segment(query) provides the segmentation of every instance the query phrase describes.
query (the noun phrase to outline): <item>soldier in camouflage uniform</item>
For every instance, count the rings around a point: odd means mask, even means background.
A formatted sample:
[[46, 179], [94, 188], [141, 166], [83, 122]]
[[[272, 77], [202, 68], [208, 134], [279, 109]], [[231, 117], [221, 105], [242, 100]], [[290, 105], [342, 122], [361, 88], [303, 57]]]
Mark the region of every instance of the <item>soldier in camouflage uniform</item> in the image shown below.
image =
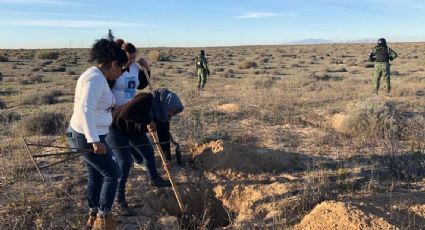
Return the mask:
[[387, 89], [387, 93], [389, 93], [391, 89], [390, 78], [390, 61], [393, 61], [398, 56], [397, 53], [387, 46], [385, 38], [379, 38], [377, 45], [372, 51], [369, 55], [369, 60], [375, 62], [373, 82], [374, 92], [377, 94], [380, 86], [380, 79], [384, 75]]
[[203, 50], [200, 51], [200, 55], [196, 60], [196, 65], [198, 77], [198, 90], [199, 90], [203, 89], [205, 84], [206, 84], [206, 79], [207, 77], [210, 73], [209, 68], [208, 70], [207, 60], [205, 56], [205, 51]]

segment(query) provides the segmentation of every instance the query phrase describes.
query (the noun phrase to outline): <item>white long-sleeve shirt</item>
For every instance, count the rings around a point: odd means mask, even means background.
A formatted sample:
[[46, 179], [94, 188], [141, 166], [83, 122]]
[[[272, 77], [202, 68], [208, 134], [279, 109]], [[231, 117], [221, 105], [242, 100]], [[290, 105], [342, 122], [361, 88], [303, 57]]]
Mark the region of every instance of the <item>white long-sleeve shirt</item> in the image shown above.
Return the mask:
[[99, 135], [106, 135], [112, 122], [112, 117], [111, 110], [115, 103], [115, 99], [108, 85], [106, 78], [97, 67], [91, 67], [82, 74], [78, 79], [75, 91], [74, 108], [73, 114], [70, 121], [70, 126], [77, 132], [84, 134], [88, 143], [91, 143], [100, 141]]
[[129, 71], [124, 71], [121, 76], [117, 79], [114, 85], [111, 90], [116, 99], [116, 105], [119, 106], [124, 104], [133, 99], [136, 94], [136, 90], [140, 84], [139, 79], [139, 72], [140, 70], [136, 63], [132, 63], [129, 67]]

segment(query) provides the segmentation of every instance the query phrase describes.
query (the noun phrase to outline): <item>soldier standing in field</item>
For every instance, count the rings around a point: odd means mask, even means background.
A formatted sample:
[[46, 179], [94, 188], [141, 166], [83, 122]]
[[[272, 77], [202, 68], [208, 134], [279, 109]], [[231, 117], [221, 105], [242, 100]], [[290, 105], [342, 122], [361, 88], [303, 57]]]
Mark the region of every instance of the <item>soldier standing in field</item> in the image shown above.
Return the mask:
[[208, 66], [208, 62], [205, 56], [205, 51], [203, 50], [200, 51], [200, 55], [196, 60], [196, 65], [198, 77], [198, 90], [199, 90], [203, 89], [206, 83], [206, 79], [207, 77], [210, 73]]
[[377, 94], [380, 86], [380, 79], [384, 75], [387, 89], [387, 93], [389, 93], [391, 89], [390, 78], [391, 73], [390, 70], [390, 62], [397, 58], [397, 53], [387, 46], [386, 40], [383, 38], [379, 38], [377, 45], [372, 51], [369, 55], [369, 60], [375, 62], [373, 82], [374, 92]]

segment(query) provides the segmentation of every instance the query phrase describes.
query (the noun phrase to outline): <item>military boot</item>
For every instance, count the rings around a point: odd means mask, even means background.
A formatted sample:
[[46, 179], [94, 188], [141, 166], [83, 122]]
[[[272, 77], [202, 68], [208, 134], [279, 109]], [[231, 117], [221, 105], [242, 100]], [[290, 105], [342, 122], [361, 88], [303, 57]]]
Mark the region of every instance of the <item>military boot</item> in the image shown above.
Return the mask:
[[97, 214], [97, 216], [92, 228], [92, 230], [118, 230], [116, 222], [112, 215], [112, 214], [103, 215], [99, 214]]

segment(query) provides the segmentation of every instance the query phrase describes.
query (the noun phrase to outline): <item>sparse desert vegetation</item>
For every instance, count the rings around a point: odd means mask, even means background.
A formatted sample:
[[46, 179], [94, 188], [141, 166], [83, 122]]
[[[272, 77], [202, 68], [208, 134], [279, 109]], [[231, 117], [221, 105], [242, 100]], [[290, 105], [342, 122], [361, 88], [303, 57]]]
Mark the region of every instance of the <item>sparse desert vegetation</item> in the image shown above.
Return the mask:
[[[190, 218], [183, 220], [171, 188], [158, 189], [148, 186], [144, 170], [132, 169], [128, 184], [128, 202], [139, 214], [134, 217], [117, 217], [121, 229], [209, 229], [213, 228], [236, 229], [321, 229], [331, 226], [348, 229], [422, 229], [425, 224], [425, 155], [424, 150], [425, 128], [425, 46], [421, 43], [397, 43], [390, 46], [400, 54], [392, 66], [392, 92], [388, 95], [382, 91], [377, 95], [372, 93], [373, 64], [365, 61], [373, 44], [344, 44], [293, 46], [262, 46], [205, 48], [211, 72], [204, 91], [197, 91], [194, 60], [200, 49], [191, 48], [159, 48], [139, 49], [138, 57], [146, 57], [151, 63], [154, 88], [166, 87], [176, 92], [185, 104], [185, 111], [173, 119], [171, 127], [173, 135], [182, 146], [185, 158], [185, 167], [174, 166], [172, 170]], [[66, 147], [65, 130], [73, 109], [74, 86], [78, 77], [90, 64], [86, 61], [89, 49], [61, 49], [57, 50], [0, 50], [8, 60], [0, 63], [0, 128], [0, 229], [68, 229], [81, 229], [85, 224], [87, 212], [84, 192], [86, 182], [85, 169], [80, 158], [43, 170], [48, 182], [42, 182], [23, 145], [21, 137], [25, 136], [28, 142]], [[30, 147], [37, 154], [59, 152], [61, 149]], [[38, 159], [41, 165], [46, 165], [64, 157]]]

